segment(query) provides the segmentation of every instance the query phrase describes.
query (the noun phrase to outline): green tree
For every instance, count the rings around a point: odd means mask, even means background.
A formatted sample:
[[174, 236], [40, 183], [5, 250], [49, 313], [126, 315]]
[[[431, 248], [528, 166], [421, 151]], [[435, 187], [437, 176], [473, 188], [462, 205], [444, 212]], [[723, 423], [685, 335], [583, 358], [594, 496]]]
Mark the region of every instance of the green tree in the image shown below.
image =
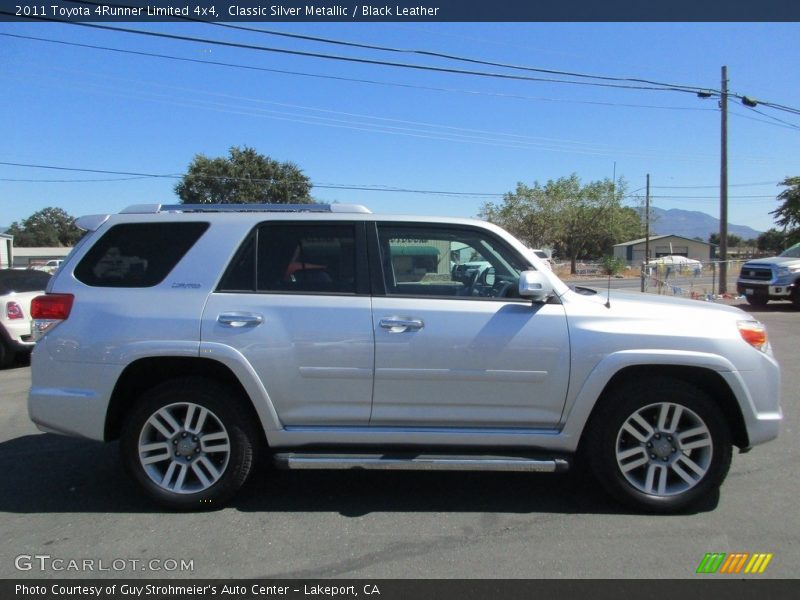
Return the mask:
[[289, 162], [281, 163], [258, 153], [254, 149], [246, 147], [230, 147], [228, 157], [209, 158], [201, 154], [196, 155], [183, 178], [174, 188], [182, 203], [312, 203], [310, 195], [312, 184], [299, 167]]
[[771, 255], [776, 255], [783, 251], [786, 246], [786, 234], [772, 227], [770, 230], [759, 235], [756, 241], [756, 247], [761, 251], [769, 253]]
[[783, 230], [787, 237], [785, 241], [787, 245], [791, 245], [800, 242], [800, 176], [786, 177], [779, 185], [787, 187], [776, 197], [782, 204], [779, 208], [769, 213], [773, 215], [776, 222]]
[[582, 184], [577, 174], [567, 177], [548, 181], [544, 186], [536, 182], [530, 187], [519, 182], [515, 191], [506, 193], [501, 204], [488, 203], [483, 206], [480, 213], [482, 217], [505, 228], [531, 247], [554, 246], [561, 255], [569, 257], [571, 262], [571, 272], [575, 273], [577, 259], [610, 254], [615, 243], [642, 236], [641, 219], [636, 209], [621, 206], [626, 187], [624, 180], [615, 183], [608, 179]]
[[621, 272], [626, 267], [625, 262], [623, 259], [609, 255], [607, 255], [602, 258], [601, 263], [605, 274], [609, 276], [614, 276]]
[[[727, 234], [727, 247], [730, 248], [739, 247], [744, 245], [744, 241], [742, 237], [734, 234]], [[712, 244], [719, 245], [720, 241], [720, 237], [719, 233], [715, 232], [709, 235], [708, 241]]]
[[74, 218], [61, 208], [49, 207], [34, 213], [20, 223], [15, 222], [8, 228], [7, 233], [14, 236], [14, 245], [21, 247], [69, 247], [74, 245], [84, 233], [74, 225]]

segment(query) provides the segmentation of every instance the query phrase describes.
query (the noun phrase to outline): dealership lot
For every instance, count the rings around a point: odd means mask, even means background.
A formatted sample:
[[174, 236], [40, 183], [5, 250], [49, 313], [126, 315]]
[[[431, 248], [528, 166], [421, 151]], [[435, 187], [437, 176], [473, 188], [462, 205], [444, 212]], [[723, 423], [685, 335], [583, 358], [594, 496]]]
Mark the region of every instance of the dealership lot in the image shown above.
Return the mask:
[[210, 513], [180, 514], [165, 512], [142, 497], [122, 472], [117, 446], [39, 433], [28, 420], [25, 403], [31, 370], [23, 364], [0, 372], [0, 539], [0, 577], [298, 577], [421, 578], [652, 577], [693, 577], [706, 552], [773, 553], [765, 574], [750, 577], [795, 577], [800, 557], [800, 522], [794, 517], [800, 486], [796, 468], [800, 455], [796, 438], [798, 415], [800, 313], [784, 302], [748, 312], [767, 323], [776, 355], [783, 368], [784, 430], [779, 440], [735, 457], [718, 503], [693, 514], [658, 517], [624, 512], [589, 480], [574, 476], [476, 473], [286, 472], [261, 469], [229, 508]]

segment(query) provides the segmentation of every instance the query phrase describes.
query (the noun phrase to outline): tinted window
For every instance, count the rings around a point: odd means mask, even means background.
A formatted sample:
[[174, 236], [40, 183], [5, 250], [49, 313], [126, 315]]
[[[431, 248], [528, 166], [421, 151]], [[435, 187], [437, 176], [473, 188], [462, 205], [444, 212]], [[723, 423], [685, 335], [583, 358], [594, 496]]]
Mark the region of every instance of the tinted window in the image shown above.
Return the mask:
[[256, 271], [255, 272], [256, 259], [255, 261], [257, 235], [254, 231], [246, 240], [239, 249], [227, 269], [218, 287], [219, 291], [255, 291]]
[[256, 232], [246, 240], [236, 255], [220, 283], [219, 291], [299, 292], [310, 293], [356, 293], [355, 229], [353, 225], [331, 224], [297, 224], [271, 223], [260, 226]]
[[47, 273], [33, 270], [28, 271], [24, 270], [0, 270], [0, 296], [14, 292], [19, 293], [35, 291], [44, 291], [51, 276]]
[[205, 231], [210, 224], [198, 222], [181, 222], [177, 223], [138, 223], [122, 224], [111, 227], [83, 258], [75, 271], [76, 278], [89, 286], [108, 287], [148, 287], [156, 285], [163, 280]]

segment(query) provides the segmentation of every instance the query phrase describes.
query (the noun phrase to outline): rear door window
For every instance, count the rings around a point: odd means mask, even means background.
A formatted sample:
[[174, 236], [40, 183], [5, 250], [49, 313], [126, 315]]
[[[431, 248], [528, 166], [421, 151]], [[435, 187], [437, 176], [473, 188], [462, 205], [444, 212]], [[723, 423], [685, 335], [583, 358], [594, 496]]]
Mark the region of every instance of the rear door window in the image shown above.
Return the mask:
[[359, 281], [364, 285], [366, 278], [363, 274], [363, 262], [356, 259], [356, 228], [354, 224], [304, 223], [268, 223], [260, 226], [245, 241], [220, 282], [218, 291], [235, 292], [255, 291], [260, 292], [290, 293], [355, 294], [359, 289]]

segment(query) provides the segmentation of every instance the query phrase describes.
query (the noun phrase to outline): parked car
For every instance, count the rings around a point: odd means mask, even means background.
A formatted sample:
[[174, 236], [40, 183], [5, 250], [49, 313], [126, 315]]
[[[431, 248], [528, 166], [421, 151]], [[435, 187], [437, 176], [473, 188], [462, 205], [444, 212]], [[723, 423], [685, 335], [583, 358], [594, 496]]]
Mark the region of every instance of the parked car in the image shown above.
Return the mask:
[[33, 263], [28, 268], [33, 270], [37, 270], [52, 274], [59, 268], [64, 261], [61, 259], [51, 259], [46, 261]]
[[553, 263], [552, 262], [552, 258], [551, 254], [547, 251], [542, 249], [530, 249], [541, 261], [548, 269], [552, 270]]
[[[556, 472], [584, 462], [610, 494], [640, 509], [666, 513], [694, 505], [716, 491], [727, 474], [734, 446], [744, 450], [777, 437], [780, 428], [779, 371], [762, 324], [737, 308], [670, 298], [570, 290], [523, 244], [495, 225], [468, 219], [376, 215], [361, 206], [335, 205], [141, 205], [118, 214], [83, 217], [76, 224], [89, 231], [51, 281], [48, 293], [33, 300], [34, 330], [40, 338], [33, 355], [29, 415], [42, 430], [120, 443], [124, 467], [147, 495], [167, 506], [184, 510], [224, 506], [246, 480], [259, 456], [291, 469], [436, 469]], [[476, 277], [453, 272], [454, 257], [480, 266]]]
[[737, 292], [745, 296], [748, 303], [755, 306], [764, 306], [771, 300], [791, 300], [795, 307], [800, 308], [800, 242], [789, 248], [776, 257], [763, 258], [749, 261], [742, 266], [737, 283]]
[[33, 298], [43, 293], [50, 278], [49, 274], [33, 271], [5, 269], [0, 269], [0, 368], [7, 367], [13, 363], [17, 354], [30, 352], [34, 344], [31, 331], [30, 305]]

